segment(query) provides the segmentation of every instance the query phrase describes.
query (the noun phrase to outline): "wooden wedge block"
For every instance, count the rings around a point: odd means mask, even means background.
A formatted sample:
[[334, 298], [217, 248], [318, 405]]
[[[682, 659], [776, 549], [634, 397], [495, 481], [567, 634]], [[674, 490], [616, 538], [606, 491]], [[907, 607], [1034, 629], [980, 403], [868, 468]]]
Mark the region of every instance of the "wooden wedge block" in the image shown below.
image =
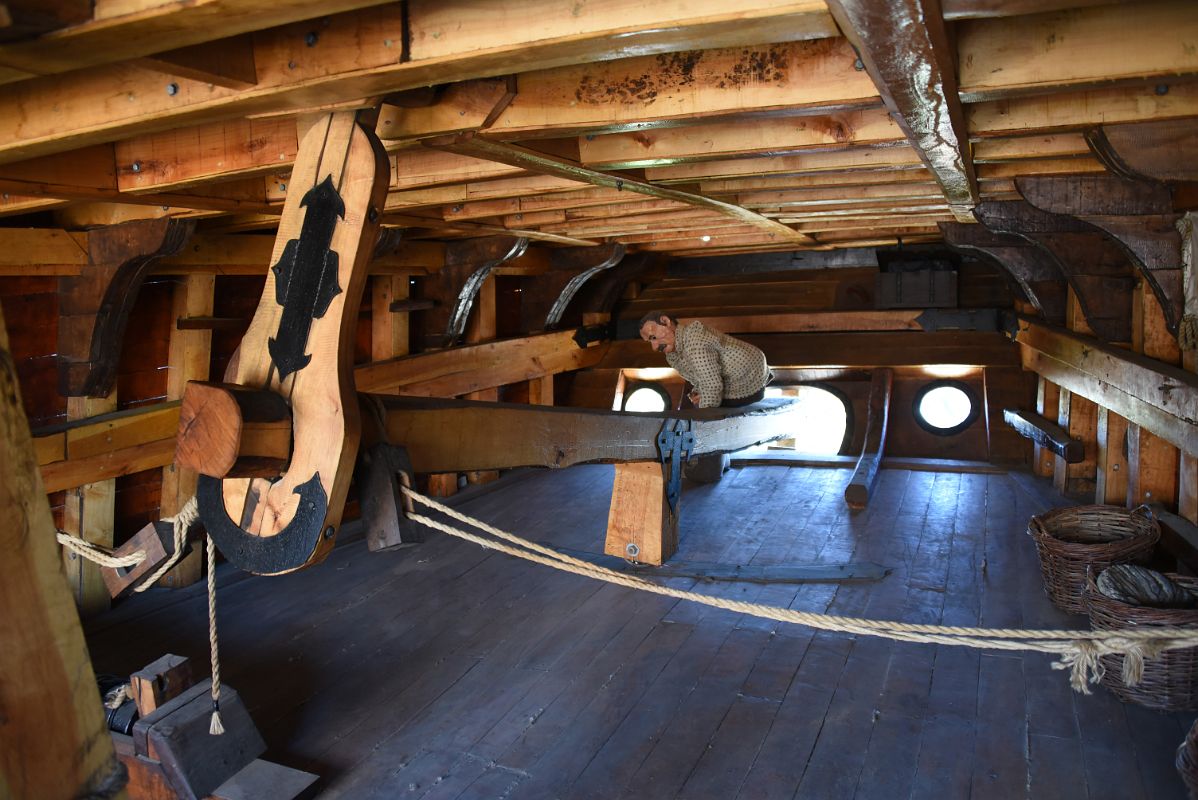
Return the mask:
[[604, 553], [648, 564], [660, 565], [675, 553], [678, 543], [678, 520], [666, 498], [666, 483], [662, 465], [656, 462], [634, 462], [615, 465], [615, 476]]

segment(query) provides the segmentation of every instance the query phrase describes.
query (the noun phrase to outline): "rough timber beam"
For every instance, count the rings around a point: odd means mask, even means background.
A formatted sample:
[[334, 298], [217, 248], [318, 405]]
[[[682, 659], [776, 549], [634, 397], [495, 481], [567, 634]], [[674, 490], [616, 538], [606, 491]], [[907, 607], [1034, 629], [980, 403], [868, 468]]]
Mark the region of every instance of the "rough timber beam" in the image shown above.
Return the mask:
[[1029, 176], [1016, 179], [1016, 184], [1024, 198], [1035, 207], [1054, 213], [1072, 215], [1104, 231], [1121, 246], [1136, 266], [1160, 304], [1168, 329], [1176, 336], [1183, 312], [1182, 259], [1182, 239], [1176, 225], [1181, 215], [1174, 212], [1172, 194], [1168, 187], [1161, 183], [1123, 180], [1112, 176]]
[[770, 175], [813, 174], [838, 171], [889, 172], [900, 170], [923, 170], [923, 165], [913, 148], [901, 145], [886, 146], [864, 146], [783, 156], [765, 156], [724, 160], [704, 161], [649, 168], [644, 171], [647, 179], [657, 184], [690, 183], [695, 181], [761, 177]]
[[855, 46], [864, 65], [881, 92], [885, 104], [940, 185], [953, 214], [962, 222], [972, 221], [972, 210], [979, 200], [977, 183], [969, 150], [967, 131], [957, 86], [953, 54], [940, 9], [940, 0], [891, 0], [881, 3], [865, 0], [830, 0], [829, 8], [844, 33]]
[[0, 161], [12, 161], [142, 134], [239, 116], [269, 114], [381, 96], [408, 89], [592, 61], [683, 50], [763, 44], [833, 36], [836, 32], [822, 0], [749, 0], [730, 9], [724, 0], [677, 0], [631, 5], [623, 0], [597, 0], [580, 6], [571, 0], [533, 0], [519, 4], [412, 1], [322, 17], [315, 44], [307, 45], [314, 28], [309, 22], [286, 25], [254, 35], [258, 83], [249, 90], [237, 90], [183, 78], [165, 82], [160, 73], [122, 63], [78, 72], [70, 82], [43, 77], [1, 87]]
[[620, 191], [626, 191], [679, 202], [716, 211], [760, 230], [763, 234], [776, 241], [798, 244], [811, 244], [812, 240], [787, 226], [735, 205], [697, 195], [593, 170], [573, 162], [513, 145], [488, 141], [471, 133], [457, 136], [425, 141], [426, 145], [453, 152], [515, 165], [536, 172], [588, 183]]
[[1078, 90], [974, 103], [967, 105], [968, 131], [972, 138], [1077, 132], [1099, 125], [1185, 119], [1198, 116], [1198, 82], [1164, 81], [1155, 85], [1148, 85]]
[[694, 436], [694, 455], [729, 452], [789, 435], [801, 423], [791, 400], [770, 398], [747, 409], [698, 409], [657, 414], [616, 412], [587, 409], [373, 395], [369, 398], [380, 405], [388, 442], [407, 448], [414, 471], [436, 473], [529, 466], [562, 467], [591, 462], [613, 462], [660, 461], [657, 438], [665, 419], [690, 419]]

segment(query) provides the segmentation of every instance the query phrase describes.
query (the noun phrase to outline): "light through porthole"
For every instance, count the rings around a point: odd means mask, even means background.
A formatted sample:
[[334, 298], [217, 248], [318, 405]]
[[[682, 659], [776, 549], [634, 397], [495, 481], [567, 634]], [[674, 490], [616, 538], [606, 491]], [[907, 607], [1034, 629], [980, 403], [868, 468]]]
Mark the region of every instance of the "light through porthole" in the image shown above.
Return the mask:
[[922, 388], [915, 398], [914, 411], [917, 422], [928, 431], [941, 435], [951, 435], [962, 431], [974, 422], [978, 414], [978, 408], [972, 392], [965, 384], [954, 381], [938, 381], [929, 384]]
[[623, 411], [657, 413], [665, 410], [669, 403], [669, 395], [659, 385], [646, 383], [632, 385], [625, 396], [623, 407]]
[[765, 392], [766, 397], [781, 397], [793, 399], [797, 405], [797, 425], [792, 437], [776, 441], [751, 449], [751, 451], [790, 450], [809, 455], [834, 455], [839, 453], [850, 431], [851, 421], [847, 405], [841, 396], [823, 387], [811, 385], [768, 387]]

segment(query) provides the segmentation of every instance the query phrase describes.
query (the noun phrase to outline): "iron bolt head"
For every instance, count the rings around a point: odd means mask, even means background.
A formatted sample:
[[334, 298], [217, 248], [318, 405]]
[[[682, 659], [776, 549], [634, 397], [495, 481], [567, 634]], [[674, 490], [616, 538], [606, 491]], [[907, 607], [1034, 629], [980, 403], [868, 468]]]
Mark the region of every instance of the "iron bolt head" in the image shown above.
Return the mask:
[[179, 91], [179, 87], [177, 83], [172, 82], [166, 85], [166, 92], [169, 96], [173, 96], [177, 95]]

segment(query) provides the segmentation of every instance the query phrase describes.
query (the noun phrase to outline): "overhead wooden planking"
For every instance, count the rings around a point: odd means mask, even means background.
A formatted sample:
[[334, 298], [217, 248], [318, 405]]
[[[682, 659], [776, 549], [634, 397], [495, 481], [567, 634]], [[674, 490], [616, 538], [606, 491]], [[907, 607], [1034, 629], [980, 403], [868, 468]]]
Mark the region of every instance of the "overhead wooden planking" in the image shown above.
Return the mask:
[[412, 147], [395, 152], [391, 158], [391, 189], [398, 190], [425, 188], [452, 184], [469, 183], [499, 178], [522, 177], [526, 175], [525, 171], [512, 166], [451, 153], [436, 151], [421, 147]]
[[961, 22], [957, 29], [960, 70], [960, 94], [963, 101], [974, 102], [1059, 90], [1063, 87], [1095, 87], [1120, 81], [1154, 81], [1198, 74], [1198, 17], [1190, 0], [1159, 0], [1114, 6], [1080, 9], [1010, 18]]
[[517, 96], [486, 131], [486, 136], [510, 140], [644, 129], [664, 125], [689, 124], [705, 117], [754, 114], [815, 115], [879, 106], [881, 100], [868, 76], [852, 68], [857, 55], [842, 37], [715, 50], [698, 50], [579, 65], [519, 74]]
[[585, 182], [546, 175], [530, 175], [519, 177], [448, 185], [430, 188], [389, 192], [387, 200], [387, 210], [395, 210], [436, 206], [451, 206], [444, 214], [446, 219], [451, 219], [452, 207], [471, 202], [522, 197], [529, 195], [573, 191], [585, 186]]
[[938, 0], [890, 0], [884, 4], [867, 0], [829, 0], [829, 9], [847, 38], [853, 43], [888, 108], [940, 186], [952, 212], [962, 222], [972, 221], [972, 209], [980, 199], [970, 153], [965, 119], [957, 87], [957, 72], [952, 45], [941, 14]]
[[946, 20], [1016, 16], [1083, 7], [1110, 5], [1135, 2], [1137, 0], [942, 0], [943, 15]]
[[975, 165], [997, 162], [1018, 161], [1026, 159], [1061, 158], [1092, 155], [1083, 133], [1062, 133], [1042, 135], [1015, 136], [988, 139], [976, 142], [972, 145], [972, 155]]
[[[163, 2], [122, 7], [118, 4], [99, 4], [96, 17], [43, 35], [31, 41], [0, 44], [0, 64], [27, 76], [50, 75], [102, 65], [234, 36], [238, 34], [306, 19], [384, 4], [390, 0], [332, 0], [325, 2], [310, 0], [282, 0], [275, 2], [260, 0], [219, 0], [206, 3]], [[104, 13], [107, 6], [115, 6], [115, 13]]]
[[929, 182], [849, 187], [824, 187], [775, 191], [744, 192], [736, 196], [737, 203], [747, 208], [780, 208], [789, 212], [798, 209], [826, 206], [843, 206], [851, 204], [875, 204], [879, 201], [942, 200], [943, 194], [937, 185]]
[[506, 77], [461, 81], [441, 88], [434, 102], [410, 107], [388, 103], [383, 103], [375, 131], [385, 144], [404, 145], [426, 137], [479, 129], [487, 126], [497, 113], [506, 108], [515, 95], [514, 80], [510, 76]]
[[699, 125], [585, 137], [578, 143], [582, 164], [598, 169], [626, 169], [659, 167], [693, 161], [785, 154], [805, 150], [827, 150], [859, 145], [906, 144], [906, 137], [884, 108], [822, 116], [761, 119], [748, 126], [739, 122], [708, 123]]
[[[833, 37], [836, 32], [822, 0], [750, 0], [733, 10], [722, 0], [670, 1], [648, 4], [619, 0], [601, 0], [578, 6], [570, 0], [533, 0], [519, 5], [416, 1], [321, 17], [318, 30], [310, 23], [287, 24], [254, 36], [258, 83], [250, 90], [235, 90], [181, 78], [169, 82], [155, 72], [122, 63], [79, 72], [71, 82], [40, 78], [0, 87], [0, 108], [10, 109], [0, 130], [0, 160], [11, 161], [156, 131], [232, 117], [318, 107], [425, 86], [601, 60], [663, 52]], [[252, 3], [277, 17], [274, 4]], [[117, 30], [122, 49], [130, 33]], [[203, 8], [224, 12], [221, 4], [204, 4]], [[324, 14], [330, 10], [326, 4], [307, 13]]]
[[1013, 98], [969, 104], [966, 109], [970, 137], [978, 138], [1019, 134], [1047, 134], [1082, 130], [1095, 125], [1198, 117], [1198, 82], [1164, 82], [1153, 86], [1118, 87]]
[[589, 169], [576, 163], [513, 145], [491, 142], [469, 133], [453, 137], [426, 141], [427, 145], [455, 152], [512, 164], [538, 173], [587, 182], [598, 186], [681, 202], [717, 212], [759, 229], [770, 238], [801, 244], [810, 240], [792, 229], [738, 206], [709, 198]]
[[1028, 159], [1020, 161], [980, 164], [976, 166], [979, 182], [984, 182], [1023, 176], [1048, 175], [1074, 175], [1100, 173], [1106, 172], [1106, 168], [1096, 159], [1091, 157], [1072, 157], [1057, 159]]
[[652, 197], [613, 189], [593, 187], [555, 193], [489, 201], [476, 201], [444, 208], [444, 216], [447, 221], [462, 219], [473, 219], [504, 216], [518, 223], [530, 225], [543, 224], [544, 218], [538, 215], [548, 212], [563, 213], [567, 210], [621, 204], [646, 204], [663, 202]]
[[877, 171], [852, 171], [789, 175], [777, 175], [716, 180], [703, 180], [699, 182], [699, 191], [706, 195], [720, 195], [751, 191], [761, 191], [831, 187], [867, 186], [879, 184], [921, 183], [931, 181], [927, 171], [922, 166], [916, 169]]
[[64, 275], [78, 275], [89, 263], [88, 254], [87, 233], [38, 228], [0, 228], [0, 276]]
[[882, 146], [862, 146], [823, 151], [807, 152], [784, 156], [764, 156], [726, 160], [703, 161], [647, 168], [645, 172], [646, 178], [656, 183], [666, 184], [746, 177], [753, 178], [772, 175], [797, 175], [833, 171], [890, 171], [925, 168], [912, 148], [899, 144], [890, 144]]

